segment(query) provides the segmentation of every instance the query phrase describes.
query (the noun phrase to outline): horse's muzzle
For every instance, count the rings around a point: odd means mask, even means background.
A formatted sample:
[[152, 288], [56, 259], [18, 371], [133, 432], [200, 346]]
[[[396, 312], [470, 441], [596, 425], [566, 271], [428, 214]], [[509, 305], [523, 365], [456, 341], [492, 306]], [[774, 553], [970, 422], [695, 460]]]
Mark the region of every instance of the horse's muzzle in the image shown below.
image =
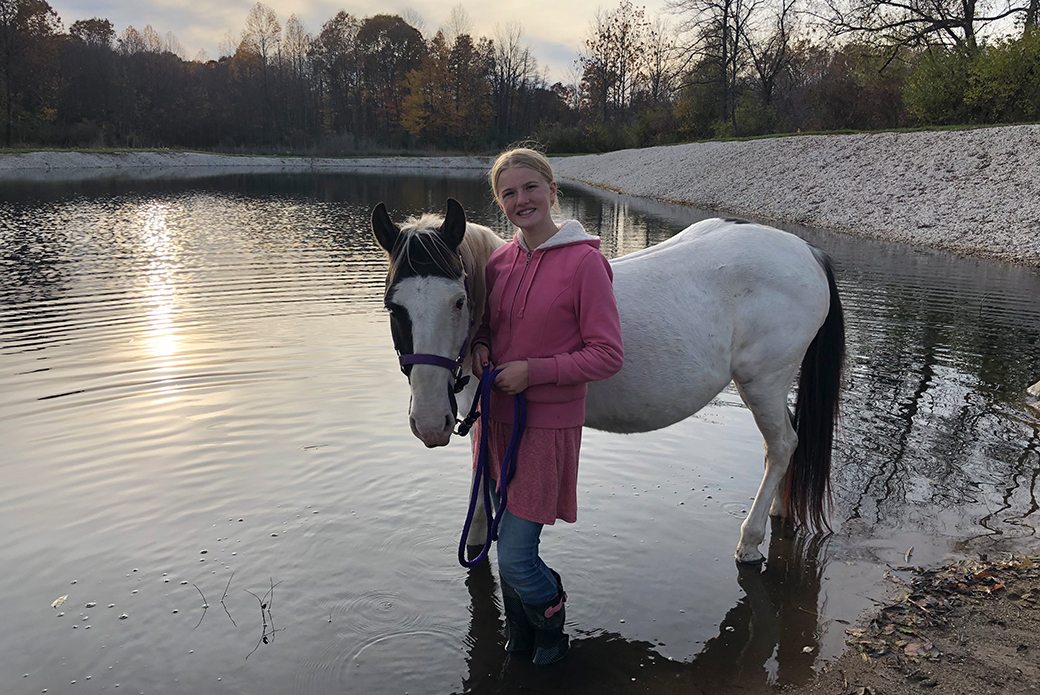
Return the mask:
[[429, 429], [422, 431], [419, 430], [414, 417], [409, 417], [410, 428], [414, 435], [423, 442], [426, 447], [433, 448], [448, 445], [454, 428], [454, 419], [449, 416], [446, 416], [443, 429]]

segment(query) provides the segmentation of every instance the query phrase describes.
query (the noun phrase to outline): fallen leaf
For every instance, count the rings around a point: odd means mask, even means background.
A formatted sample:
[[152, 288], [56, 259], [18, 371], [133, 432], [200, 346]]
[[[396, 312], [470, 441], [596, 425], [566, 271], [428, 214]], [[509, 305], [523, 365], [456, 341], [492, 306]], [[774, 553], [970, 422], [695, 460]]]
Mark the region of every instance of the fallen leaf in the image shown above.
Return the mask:
[[906, 645], [904, 648], [904, 653], [909, 656], [926, 656], [933, 647], [931, 642], [920, 640], [914, 640]]
[[52, 608], [57, 608], [61, 606], [67, 599], [69, 595], [64, 595], [56, 599], [52, 604]]

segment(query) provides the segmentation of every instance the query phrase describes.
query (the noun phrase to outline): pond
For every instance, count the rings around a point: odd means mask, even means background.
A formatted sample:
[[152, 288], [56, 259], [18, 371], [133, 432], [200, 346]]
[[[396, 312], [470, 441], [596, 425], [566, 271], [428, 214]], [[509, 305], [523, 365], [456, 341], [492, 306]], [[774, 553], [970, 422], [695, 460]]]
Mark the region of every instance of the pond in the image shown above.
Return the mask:
[[[818, 537], [772, 533], [765, 568], [736, 568], [732, 558], [742, 518], [761, 478], [762, 440], [735, 392], [727, 389], [703, 412], [660, 432], [625, 436], [585, 431], [577, 523], [546, 529], [542, 552], [567, 580], [572, 654], [560, 666], [541, 670], [504, 658], [503, 619], [494, 575], [486, 566], [467, 573], [454, 559], [468, 485], [468, 441], [429, 451], [408, 431], [408, 384], [397, 367], [382, 302], [384, 260], [368, 231], [371, 206], [385, 200], [395, 218], [442, 208], [446, 196], [458, 197], [473, 220], [506, 229], [482, 181], [467, 177], [252, 175], [174, 181], [6, 185], [0, 190], [0, 547], [0, 603], [6, 628], [0, 636], [0, 688], [5, 692], [259, 693], [638, 692], [760, 692], [802, 681], [844, 646], [844, 628], [916, 564], [1020, 547], [1037, 536], [1040, 420], [1025, 404], [1025, 388], [1040, 379], [1040, 279], [1038, 270], [953, 257], [792, 227], [834, 257], [847, 318], [849, 362], [834, 477], [834, 534]], [[709, 213], [565, 185], [563, 211], [602, 234], [608, 257], [656, 244]]]

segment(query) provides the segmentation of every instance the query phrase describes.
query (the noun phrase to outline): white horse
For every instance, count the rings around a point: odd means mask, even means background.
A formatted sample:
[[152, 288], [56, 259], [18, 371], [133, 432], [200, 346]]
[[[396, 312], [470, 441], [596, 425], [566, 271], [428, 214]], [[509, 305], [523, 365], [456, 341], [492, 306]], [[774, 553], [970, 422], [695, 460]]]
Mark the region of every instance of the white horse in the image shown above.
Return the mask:
[[[696, 223], [665, 242], [611, 261], [625, 353], [624, 367], [611, 378], [589, 384], [586, 406], [586, 426], [622, 434], [663, 428], [696, 413], [732, 381], [755, 421], [765, 441], [765, 473], [744, 523], [734, 557], [741, 563], [760, 562], [768, 515], [785, 516], [796, 525], [827, 529], [831, 449], [844, 359], [844, 320], [829, 258], [800, 238], [776, 229], [735, 220], [710, 219]], [[385, 296], [394, 342], [411, 387], [410, 423], [413, 433], [429, 447], [448, 444], [455, 423], [458, 377], [468, 370], [468, 341], [483, 312], [485, 291], [483, 277], [487, 257], [503, 242], [488, 228], [467, 222], [461, 204], [448, 198], [445, 218], [427, 215], [396, 227], [381, 202], [373, 211], [373, 232], [390, 260]], [[788, 394], [799, 375], [795, 412], [788, 407]], [[472, 530], [469, 543], [482, 535], [482, 529]], [[473, 383], [466, 390], [472, 398]]]

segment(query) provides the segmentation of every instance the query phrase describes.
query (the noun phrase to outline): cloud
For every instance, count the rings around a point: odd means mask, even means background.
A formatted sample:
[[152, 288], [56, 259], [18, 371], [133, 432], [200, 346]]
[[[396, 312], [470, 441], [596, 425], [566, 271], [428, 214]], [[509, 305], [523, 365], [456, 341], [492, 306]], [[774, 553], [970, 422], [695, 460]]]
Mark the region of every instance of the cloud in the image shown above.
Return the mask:
[[[171, 32], [176, 35], [190, 58], [203, 48], [211, 58], [219, 55], [219, 46], [228, 30], [236, 38], [241, 34], [249, 11], [256, 0], [138, 0], [132, 3], [121, 0], [57, 0], [51, 3], [67, 28], [76, 20], [97, 17], [110, 19], [120, 34], [129, 24], [140, 30], [149, 24], [160, 34]], [[587, 34], [590, 21], [599, 7], [612, 8], [616, 3], [601, 3], [596, 0], [574, 0], [566, 4], [555, 0], [525, 0], [524, 2], [462, 3], [473, 25], [473, 33], [479, 36], [493, 36], [496, 26], [519, 21], [540, 65], [550, 67], [550, 81], [565, 79]], [[269, 0], [266, 4], [275, 10], [282, 24], [295, 13], [309, 32], [317, 33], [325, 22], [342, 9], [360, 17], [384, 13], [401, 14], [410, 9], [423, 18], [426, 32], [432, 33], [446, 25], [455, 3], [434, 0], [358, 0], [346, 7], [341, 0]], [[648, 16], [663, 11], [665, 0], [646, 2]]]

